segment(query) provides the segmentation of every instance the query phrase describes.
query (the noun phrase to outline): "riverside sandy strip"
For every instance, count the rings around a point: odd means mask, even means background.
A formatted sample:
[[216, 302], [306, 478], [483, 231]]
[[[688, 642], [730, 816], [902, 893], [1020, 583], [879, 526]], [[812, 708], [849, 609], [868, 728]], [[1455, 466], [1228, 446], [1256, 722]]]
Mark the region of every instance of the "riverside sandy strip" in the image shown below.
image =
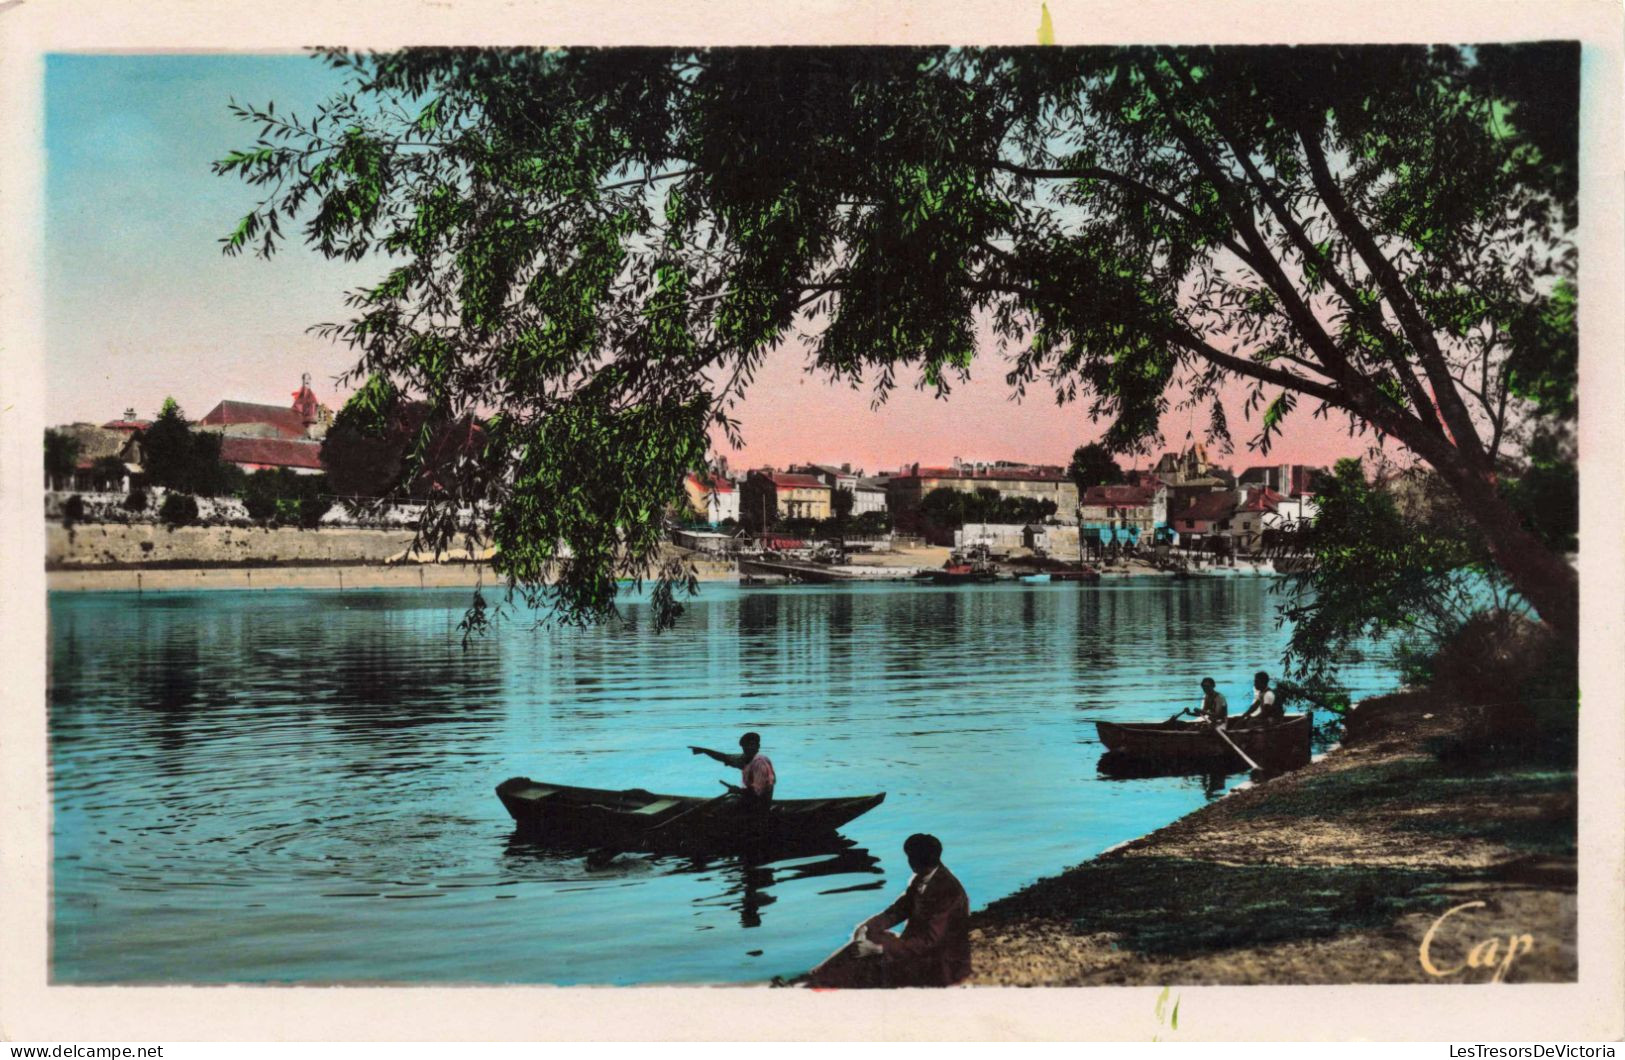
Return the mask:
[[1532, 757], [1526, 749], [1497, 758], [1437, 753], [1458, 746], [1464, 712], [1433, 703], [1426, 693], [1409, 693], [1366, 702], [1356, 711], [1344, 746], [1300, 771], [1240, 790], [1155, 832], [993, 903], [972, 918], [975, 985], [1083, 985], [1566, 982], [1576, 978], [1576, 775], [1570, 757]]

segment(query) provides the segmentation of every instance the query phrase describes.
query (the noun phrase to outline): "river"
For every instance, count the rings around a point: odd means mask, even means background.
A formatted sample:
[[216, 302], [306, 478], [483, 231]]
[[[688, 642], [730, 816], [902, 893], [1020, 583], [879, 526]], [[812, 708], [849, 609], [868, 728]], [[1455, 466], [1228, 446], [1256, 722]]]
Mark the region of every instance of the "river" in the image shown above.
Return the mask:
[[[655, 634], [645, 605], [629, 602], [624, 625], [592, 629], [547, 627], [513, 616], [464, 650], [457, 628], [468, 590], [52, 593], [49, 728], [54, 811], [52, 977], [58, 983], [378, 982], [613, 984], [758, 981], [810, 967], [908, 883], [901, 842], [914, 831], [934, 832], [976, 907], [1189, 812], [1245, 776], [1115, 780], [1101, 775], [1093, 720], [1154, 720], [1199, 700], [1198, 679], [1211, 674], [1239, 711], [1255, 669], [1276, 670], [1284, 640], [1267, 580], [1246, 578], [1181, 583], [1149, 578], [1071, 585], [793, 587], [761, 590], [707, 583], [675, 630]], [[577, 785], [712, 795], [737, 775], [685, 749], [691, 743], [731, 750], [742, 730], [760, 731], [783, 799], [886, 791], [886, 803], [845, 827], [842, 847], [766, 864], [622, 855], [604, 865], [518, 837], [492, 788], [513, 774]], [[1392, 666], [1375, 656], [1344, 673], [1357, 696], [1393, 688]]]

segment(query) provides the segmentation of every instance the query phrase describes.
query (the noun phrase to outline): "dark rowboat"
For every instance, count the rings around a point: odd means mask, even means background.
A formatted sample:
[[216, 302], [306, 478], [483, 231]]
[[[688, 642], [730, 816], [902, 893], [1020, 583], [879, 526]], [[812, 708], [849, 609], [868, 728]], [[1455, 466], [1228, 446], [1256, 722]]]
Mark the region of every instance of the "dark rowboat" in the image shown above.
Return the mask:
[[604, 790], [538, 782], [520, 776], [504, 781], [495, 789], [505, 808], [522, 827], [544, 833], [551, 839], [572, 840], [592, 844], [611, 844], [637, 850], [696, 849], [784, 842], [828, 834], [883, 802], [885, 793], [857, 797], [774, 801], [764, 820], [747, 812], [738, 799], [727, 795], [715, 799], [657, 794], [640, 789]]
[[[1131, 759], [1171, 764], [1196, 764], [1233, 761], [1239, 756], [1211, 729], [1197, 722], [1173, 721], [1154, 723], [1113, 723], [1096, 721], [1097, 732], [1108, 751]], [[1291, 714], [1271, 726], [1252, 721], [1228, 723], [1226, 733], [1237, 746], [1262, 767], [1273, 770], [1297, 768], [1309, 762], [1311, 722], [1308, 714]]]
[[1093, 568], [1085, 567], [1081, 568], [1053, 569], [1049, 572], [1051, 582], [1076, 582], [1083, 583], [1101, 581], [1101, 572]]

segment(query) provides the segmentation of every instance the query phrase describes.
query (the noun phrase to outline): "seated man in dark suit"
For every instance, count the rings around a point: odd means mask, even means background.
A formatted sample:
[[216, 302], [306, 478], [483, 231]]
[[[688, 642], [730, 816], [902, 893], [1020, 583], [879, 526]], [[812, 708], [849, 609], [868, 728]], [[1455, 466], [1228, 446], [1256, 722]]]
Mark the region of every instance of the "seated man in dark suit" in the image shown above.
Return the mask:
[[[810, 973], [806, 982], [816, 988], [861, 988], [952, 985], [966, 978], [971, 971], [967, 896], [961, 884], [941, 862], [942, 844], [933, 836], [915, 833], [906, 840], [903, 848], [914, 875], [903, 895], [887, 909], [856, 926], [852, 941]], [[906, 921], [906, 926], [900, 936], [887, 930]]]

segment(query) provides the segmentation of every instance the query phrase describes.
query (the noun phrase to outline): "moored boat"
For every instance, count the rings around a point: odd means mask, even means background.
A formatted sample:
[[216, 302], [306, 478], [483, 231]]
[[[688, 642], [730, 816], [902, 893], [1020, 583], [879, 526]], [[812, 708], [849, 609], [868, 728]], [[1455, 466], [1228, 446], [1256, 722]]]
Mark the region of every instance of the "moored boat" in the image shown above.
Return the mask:
[[1049, 573], [1051, 581], [1083, 583], [1101, 581], [1101, 572], [1097, 569], [1085, 566], [1081, 568], [1051, 570]]
[[931, 581], [939, 585], [951, 585], [992, 582], [998, 580], [998, 572], [992, 561], [990, 552], [984, 545], [972, 545], [962, 553], [956, 552], [950, 555], [943, 568], [930, 572]]
[[[1211, 727], [1201, 723], [1176, 720], [1156, 723], [1128, 723], [1096, 722], [1097, 733], [1108, 751], [1130, 758], [1165, 763], [1186, 763], [1221, 762], [1239, 757]], [[1289, 714], [1282, 721], [1269, 725], [1254, 721], [1228, 723], [1224, 733], [1248, 756], [1265, 769], [1278, 770], [1297, 768], [1310, 761], [1311, 720], [1309, 714]]]
[[525, 777], [515, 777], [500, 783], [495, 792], [518, 825], [546, 834], [549, 838], [593, 844], [611, 844], [637, 850], [704, 849], [794, 840], [833, 833], [841, 826], [881, 804], [884, 794], [822, 799], [775, 800], [764, 818], [748, 813], [736, 797], [726, 795], [716, 798], [654, 794], [643, 789], [603, 790], [534, 781]]

